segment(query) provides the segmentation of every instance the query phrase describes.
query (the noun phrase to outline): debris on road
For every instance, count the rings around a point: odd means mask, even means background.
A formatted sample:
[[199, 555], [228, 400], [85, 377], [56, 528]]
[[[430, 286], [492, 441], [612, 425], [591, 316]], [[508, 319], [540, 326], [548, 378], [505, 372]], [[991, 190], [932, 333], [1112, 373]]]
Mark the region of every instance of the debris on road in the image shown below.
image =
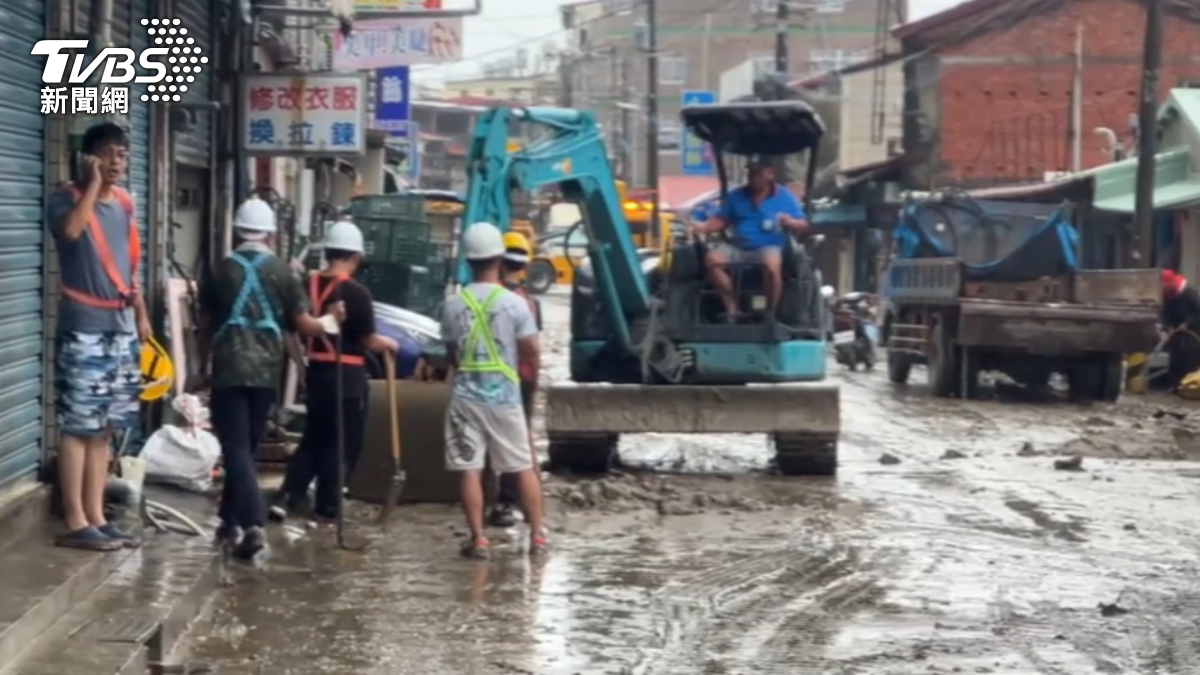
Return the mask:
[[1031, 457], [1039, 455], [1039, 454], [1032, 443], [1028, 441], [1025, 441], [1017, 452], [1017, 456], [1022, 457]]
[[1075, 456], [1068, 458], [1055, 460], [1053, 466], [1055, 470], [1062, 471], [1081, 471], [1083, 468], [1083, 456]]
[[885, 465], [897, 465], [902, 461], [897, 457], [889, 453], [883, 453], [879, 459], [880, 464]]
[[967, 455], [957, 450], [951, 449], [947, 449], [941, 457], [941, 459], [946, 460], [965, 459]]

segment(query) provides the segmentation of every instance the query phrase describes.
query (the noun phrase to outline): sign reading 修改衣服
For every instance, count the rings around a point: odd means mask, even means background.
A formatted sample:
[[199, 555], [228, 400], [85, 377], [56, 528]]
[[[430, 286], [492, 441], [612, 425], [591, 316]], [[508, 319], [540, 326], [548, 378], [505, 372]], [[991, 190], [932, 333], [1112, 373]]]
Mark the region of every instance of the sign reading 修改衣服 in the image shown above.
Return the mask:
[[252, 153], [291, 155], [362, 155], [366, 149], [366, 77], [360, 74], [340, 74], [336, 75], [255, 75], [246, 77], [243, 92], [246, 105], [246, 115], [243, 139], [245, 149]]
[[410, 133], [410, 104], [409, 100], [410, 88], [409, 68], [406, 66], [390, 67], [376, 70], [375, 77], [374, 119], [371, 127], [385, 132], [392, 137], [408, 137]]

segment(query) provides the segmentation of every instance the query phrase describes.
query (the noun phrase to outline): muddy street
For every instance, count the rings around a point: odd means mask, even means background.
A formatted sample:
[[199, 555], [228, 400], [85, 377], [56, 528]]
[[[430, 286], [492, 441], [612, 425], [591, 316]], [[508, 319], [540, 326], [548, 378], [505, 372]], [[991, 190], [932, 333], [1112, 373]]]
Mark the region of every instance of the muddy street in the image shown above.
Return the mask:
[[[896, 391], [882, 371], [845, 373], [832, 369], [842, 388], [841, 470], [836, 481], [776, 478], [763, 474], [769, 458], [764, 437], [651, 436], [622, 439], [622, 458], [634, 468], [601, 480], [549, 479], [552, 550], [544, 561], [531, 561], [515, 549], [521, 533], [497, 533], [494, 559], [480, 563], [456, 558], [462, 518], [456, 508], [424, 506], [398, 509], [390, 532], [361, 553], [337, 551], [330, 540], [293, 526], [276, 530], [268, 565], [222, 593], [190, 646], [194, 659], [214, 664], [225, 675], [609, 674], [652, 675], [771, 673], [873, 674], [966, 673], [1074, 675], [1200, 673], [1200, 585], [1197, 581], [1200, 425], [1173, 400], [1134, 399], [1115, 406], [932, 400], [922, 384]], [[566, 297], [547, 295], [546, 378], [565, 379]]]

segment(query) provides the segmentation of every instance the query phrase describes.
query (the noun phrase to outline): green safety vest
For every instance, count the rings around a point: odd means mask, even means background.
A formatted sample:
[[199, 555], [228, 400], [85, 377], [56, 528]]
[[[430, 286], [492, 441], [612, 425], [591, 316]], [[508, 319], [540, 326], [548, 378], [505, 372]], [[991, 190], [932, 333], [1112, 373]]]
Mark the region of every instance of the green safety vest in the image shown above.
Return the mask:
[[[500, 296], [506, 291], [502, 288], [495, 288], [482, 305], [469, 290], [464, 289], [461, 294], [465, 304], [473, 315], [474, 321], [463, 348], [458, 370], [464, 373], [499, 373], [515, 383], [520, 383], [517, 371], [504, 360], [491, 329], [488, 315], [490, 310]], [[485, 346], [487, 354], [482, 360], [477, 356], [477, 348], [481, 340]]]

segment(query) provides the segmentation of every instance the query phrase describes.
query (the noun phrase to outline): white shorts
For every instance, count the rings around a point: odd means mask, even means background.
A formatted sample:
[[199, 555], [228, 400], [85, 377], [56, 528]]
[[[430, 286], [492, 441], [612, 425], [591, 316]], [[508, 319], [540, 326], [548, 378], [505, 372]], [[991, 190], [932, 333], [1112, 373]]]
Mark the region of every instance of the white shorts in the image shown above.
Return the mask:
[[767, 247], [751, 250], [742, 249], [728, 243], [722, 243], [715, 246], [714, 252], [728, 265], [740, 265], [763, 264], [764, 259], [767, 255], [772, 254], [779, 258], [782, 249], [778, 247]]
[[452, 398], [447, 413], [445, 427], [446, 455], [446, 469], [452, 471], [484, 470], [486, 460], [490, 459], [492, 470], [497, 473], [516, 473], [533, 468], [533, 458], [523, 406], [490, 407]]

